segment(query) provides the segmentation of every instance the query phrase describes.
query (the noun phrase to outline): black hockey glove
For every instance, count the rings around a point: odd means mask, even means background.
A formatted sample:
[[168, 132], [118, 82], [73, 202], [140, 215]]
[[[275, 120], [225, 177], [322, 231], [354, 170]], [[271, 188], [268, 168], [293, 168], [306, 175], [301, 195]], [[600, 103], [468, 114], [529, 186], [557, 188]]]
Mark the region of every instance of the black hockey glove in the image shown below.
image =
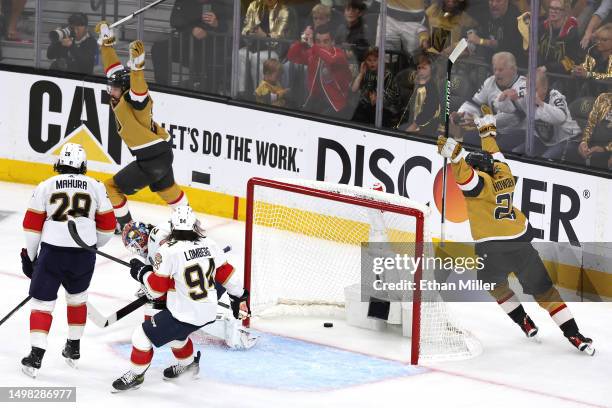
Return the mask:
[[[236, 319], [240, 319], [240, 305], [243, 301], [247, 301], [249, 297], [249, 293], [247, 289], [245, 288], [242, 296], [238, 297], [232, 295], [228, 293], [228, 295], [230, 299], [230, 303], [233, 314]], [[250, 316], [251, 315], [250, 308], [249, 309], [248, 304], [247, 302], [248, 316]]]
[[21, 257], [22, 266], [22, 270], [25, 276], [27, 276], [31, 280], [34, 268], [34, 267], [36, 260], [32, 261], [29, 257], [26, 248], [22, 248], [20, 255]]
[[153, 270], [153, 268], [151, 265], [147, 265], [138, 259], [133, 257], [130, 262], [130, 273], [133, 278], [143, 284], [143, 278], [146, 273]]

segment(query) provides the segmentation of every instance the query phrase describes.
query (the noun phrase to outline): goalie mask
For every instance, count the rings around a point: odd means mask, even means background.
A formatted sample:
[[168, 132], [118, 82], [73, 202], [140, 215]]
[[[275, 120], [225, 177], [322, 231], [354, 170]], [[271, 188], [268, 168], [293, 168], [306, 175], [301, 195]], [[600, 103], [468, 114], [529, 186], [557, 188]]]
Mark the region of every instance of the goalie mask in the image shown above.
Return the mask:
[[148, 254], [148, 245], [149, 237], [152, 227], [152, 225], [139, 222], [131, 221], [124, 226], [122, 233], [122, 241], [125, 247], [131, 252], [137, 254], [145, 259]]
[[490, 153], [483, 151], [476, 151], [468, 154], [465, 160], [468, 165], [475, 169], [486, 173], [493, 176], [495, 172], [494, 165], [495, 161], [493, 157]]

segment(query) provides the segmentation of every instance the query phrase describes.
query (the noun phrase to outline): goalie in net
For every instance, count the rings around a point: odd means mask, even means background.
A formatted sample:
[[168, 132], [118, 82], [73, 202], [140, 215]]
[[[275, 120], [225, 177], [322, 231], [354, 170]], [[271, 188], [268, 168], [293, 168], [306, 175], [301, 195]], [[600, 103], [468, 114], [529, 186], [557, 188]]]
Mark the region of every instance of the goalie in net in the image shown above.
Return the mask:
[[[265, 317], [292, 316], [326, 316], [346, 319], [349, 325], [373, 330], [398, 332], [411, 338], [411, 363], [416, 364], [420, 359], [439, 360], [466, 358], [478, 354], [481, 349], [479, 342], [456, 323], [437, 292], [420, 293], [417, 289], [410, 301], [394, 302], [371, 300], [362, 291], [362, 255], [372, 251], [399, 251], [420, 257], [432, 252], [428, 223], [430, 214], [427, 206], [400, 196], [370, 189], [302, 180], [279, 181], [259, 179], [251, 179], [248, 186], [245, 264], [245, 285], [251, 292], [250, 304], [255, 324], [265, 324]], [[429, 277], [433, 280], [434, 270], [418, 270], [414, 280]], [[375, 242], [381, 243], [375, 248], [367, 248], [362, 251], [362, 243], [369, 244]], [[384, 317], [377, 320], [368, 319], [368, 314], [372, 317]]]

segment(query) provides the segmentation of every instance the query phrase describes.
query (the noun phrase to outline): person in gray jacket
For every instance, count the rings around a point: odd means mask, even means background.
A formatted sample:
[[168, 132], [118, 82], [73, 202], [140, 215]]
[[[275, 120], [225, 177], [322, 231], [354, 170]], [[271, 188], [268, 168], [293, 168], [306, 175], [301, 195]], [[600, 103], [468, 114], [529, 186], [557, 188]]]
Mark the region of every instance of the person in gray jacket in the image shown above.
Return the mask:
[[[533, 155], [546, 159], [576, 162], [577, 158], [575, 154], [581, 134], [581, 130], [576, 121], [572, 119], [565, 96], [558, 90], [549, 88], [548, 80], [545, 67], [539, 67], [536, 71], [536, 88], [535, 135]], [[517, 105], [523, 112], [527, 112], [527, 105], [526, 98], [522, 98], [517, 101]], [[512, 150], [516, 153], [525, 153], [525, 143]]]

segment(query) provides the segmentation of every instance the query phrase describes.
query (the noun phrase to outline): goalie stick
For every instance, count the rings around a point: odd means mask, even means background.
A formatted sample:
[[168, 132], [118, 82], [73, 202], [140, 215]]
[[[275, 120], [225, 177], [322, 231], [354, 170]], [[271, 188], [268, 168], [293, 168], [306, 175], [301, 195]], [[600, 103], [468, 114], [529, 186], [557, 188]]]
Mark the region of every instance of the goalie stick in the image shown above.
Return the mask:
[[[468, 44], [465, 38], [462, 38], [456, 46], [448, 58], [447, 65], [445, 88], [445, 117], [444, 134], [445, 138], [448, 138], [449, 132], [450, 108], [450, 92], [452, 67], [454, 63], [467, 47]], [[446, 203], [447, 164], [447, 159], [445, 156], [443, 163], [442, 183], [441, 222], [441, 243], [444, 243], [445, 239], [445, 225]]]
[[[104, 317], [91, 303], [87, 302], [88, 310], [88, 315], [95, 324], [100, 327], [106, 327], [114, 323], [146, 304], [148, 300], [145, 294], [113, 313], [107, 317]], [[79, 235], [74, 220], [68, 220], [68, 227], [69, 233], [74, 241], [82, 248], [90, 251], [128, 267], [131, 267], [130, 263], [108, 254], [86, 244]], [[226, 309], [232, 308], [228, 304], [219, 301], [218, 305]], [[231, 251], [231, 246], [227, 246], [222, 250], [226, 253]], [[20, 304], [11, 314], [23, 305]], [[10, 317], [10, 313], [6, 318]], [[26, 300], [22, 303], [25, 304]]]
[[115, 22], [108, 27], [110, 28], [114, 28], [119, 26], [145, 11], [158, 5], [167, 0], [158, 0], [146, 6], [145, 6], [140, 9], [121, 19]]

